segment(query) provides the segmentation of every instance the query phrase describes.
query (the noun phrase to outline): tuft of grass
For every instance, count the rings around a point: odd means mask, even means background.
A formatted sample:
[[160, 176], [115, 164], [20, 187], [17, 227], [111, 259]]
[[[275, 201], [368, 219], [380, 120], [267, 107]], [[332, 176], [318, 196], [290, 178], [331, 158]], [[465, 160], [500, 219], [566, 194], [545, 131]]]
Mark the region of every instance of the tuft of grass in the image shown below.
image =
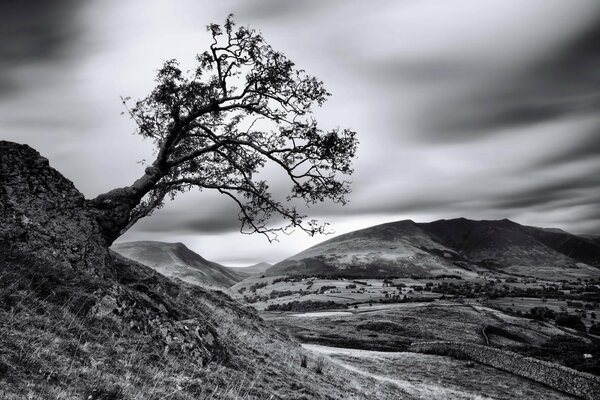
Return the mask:
[[303, 368], [307, 368], [307, 356], [305, 354], [301, 354], [300, 357], [300, 366]]
[[324, 364], [324, 358], [322, 357], [318, 357], [315, 363], [315, 372], [318, 374], [323, 374]]

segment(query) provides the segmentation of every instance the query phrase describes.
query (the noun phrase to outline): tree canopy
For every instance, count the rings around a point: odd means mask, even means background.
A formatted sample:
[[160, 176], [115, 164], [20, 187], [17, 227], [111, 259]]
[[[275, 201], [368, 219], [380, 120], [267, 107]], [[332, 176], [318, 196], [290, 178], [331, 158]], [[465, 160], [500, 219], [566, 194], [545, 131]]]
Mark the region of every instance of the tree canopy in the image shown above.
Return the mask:
[[[129, 187], [119, 188], [99, 196], [90, 203], [100, 211], [106, 238], [111, 243], [140, 219], [162, 206], [166, 200], [193, 189], [214, 190], [228, 197], [239, 207], [240, 231], [244, 233], [262, 233], [273, 241], [277, 233], [297, 227], [311, 234], [323, 232], [325, 224], [309, 219], [295, 208], [297, 203], [311, 204], [327, 200], [345, 205], [350, 188], [346, 177], [353, 173], [352, 164], [357, 146], [356, 132], [348, 129], [321, 130], [312, 112], [314, 107], [323, 105], [329, 95], [321, 81], [298, 68], [285, 55], [268, 45], [259, 31], [243, 26], [237, 27], [231, 14], [223, 25], [212, 24], [207, 27], [213, 39], [208, 50], [196, 56], [197, 65], [191, 70], [184, 72], [176, 60], [169, 60], [158, 70], [155, 87], [148, 96], [131, 104], [130, 98], [122, 99], [128, 112], [137, 125], [137, 133], [154, 141], [156, 148], [156, 158], [141, 177]], [[274, 165], [284, 172], [291, 183], [291, 189], [285, 198], [279, 200], [271, 192], [268, 182], [261, 178], [260, 173], [269, 164]], [[275, 227], [268, 225], [275, 215], [286, 221]]]

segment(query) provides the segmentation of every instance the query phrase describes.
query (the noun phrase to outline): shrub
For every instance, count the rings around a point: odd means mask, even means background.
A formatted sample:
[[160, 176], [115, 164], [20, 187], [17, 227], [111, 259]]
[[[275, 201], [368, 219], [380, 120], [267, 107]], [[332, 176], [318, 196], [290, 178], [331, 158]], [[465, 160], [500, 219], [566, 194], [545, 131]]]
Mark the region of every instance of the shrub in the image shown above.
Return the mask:
[[333, 289], [337, 289], [337, 287], [336, 286], [328, 285], [323, 285], [319, 290], [320, 293], [324, 293], [325, 291]]
[[528, 318], [534, 319], [537, 320], [544, 321], [548, 319], [554, 319], [556, 318], [556, 314], [553, 310], [546, 307], [532, 307], [526, 316]]
[[268, 284], [268, 282], [257, 282], [249, 287], [249, 291], [254, 292], [258, 289], [266, 287]]
[[316, 311], [326, 309], [346, 309], [348, 305], [344, 304], [335, 303], [334, 301], [316, 301], [309, 300], [305, 301], [294, 301], [286, 303], [278, 304], [272, 304], [266, 307], [265, 311], [292, 311], [296, 312], [311, 311]]
[[561, 313], [556, 316], [555, 321], [557, 325], [561, 326], [575, 329], [582, 332], [586, 332], [586, 328], [585, 325], [579, 317], [575, 315], [571, 315], [566, 313]]

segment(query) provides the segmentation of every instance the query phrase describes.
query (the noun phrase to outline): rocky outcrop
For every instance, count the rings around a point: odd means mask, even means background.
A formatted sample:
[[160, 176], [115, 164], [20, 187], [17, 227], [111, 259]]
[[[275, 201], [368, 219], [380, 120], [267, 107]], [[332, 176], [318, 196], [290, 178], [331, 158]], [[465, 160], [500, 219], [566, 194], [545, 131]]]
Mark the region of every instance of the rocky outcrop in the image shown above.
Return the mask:
[[[134, 369], [132, 365], [124, 366], [124, 360], [136, 359], [141, 362], [139, 373], [151, 377], [156, 369], [168, 362], [198, 369], [213, 363], [228, 366], [235, 338], [222, 328], [224, 320], [250, 331], [266, 329], [264, 325], [254, 312], [242, 309], [228, 297], [219, 293], [173, 281], [141, 265], [117, 255], [110, 250], [97, 218], [97, 209], [91, 208], [71, 182], [50, 166], [48, 160], [29, 146], [0, 140], [0, 322], [0, 385], [11, 393], [20, 395], [26, 392], [24, 382], [31, 382], [31, 389], [43, 398], [56, 398], [49, 388], [69, 386], [73, 369], [77, 368], [85, 378], [79, 385], [84, 385], [87, 379], [94, 381], [92, 370], [99, 369], [114, 375], [113, 379]], [[74, 397], [80, 398], [84, 387], [70, 385]]]
[[100, 231], [94, 215], [87, 209], [83, 194], [78, 191], [71, 182], [50, 166], [48, 160], [29, 146], [0, 140], [0, 242], [24, 253], [34, 253], [43, 258], [52, 260], [69, 269], [104, 276], [111, 274], [108, 264], [108, 250]]

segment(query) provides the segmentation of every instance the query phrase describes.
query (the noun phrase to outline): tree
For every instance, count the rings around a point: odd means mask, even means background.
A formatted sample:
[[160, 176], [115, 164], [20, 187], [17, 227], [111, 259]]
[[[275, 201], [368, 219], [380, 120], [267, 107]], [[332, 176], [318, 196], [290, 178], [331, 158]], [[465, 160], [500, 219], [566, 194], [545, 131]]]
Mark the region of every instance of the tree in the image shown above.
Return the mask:
[[578, 316], [565, 313], [556, 314], [555, 321], [557, 325], [566, 327], [574, 329], [583, 332], [587, 332], [586, 327], [582, 320]]
[[[213, 39], [210, 49], [197, 56], [197, 65], [192, 71], [184, 72], [176, 60], [167, 60], [157, 73], [156, 86], [148, 96], [131, 105], [129, 97], [122, 100], [138, 128], [137, 133], [155, 142], [156, 158], [145, 170], [144, 174], [130, 186], [112, 190], [88, 201], [88, 205], [95, 211], [105, 239], [109, 245], [138, 221], [163, 206], [166, 200], [193, 189], [214, 190], [230, 198], [238, 207], [242, 233], [262, 233], [271, 241], [280, 233], [296, 227], [312, 234], [325, 232], [325, 224], [309, 220], [295, 208], [298, 202], [308, 205], [329, 199], [343, 205], [350, 190], [345, 177], [351, 174], [357, 143], [354, 132], [348, 129], [321, 130], [312, 114], [313, 107], [322, 105], [329, 95], [320, 80], [295, 67], [294, 63], [266, 43], [259, 31], [245, 27], [236, 27], [231, 14], [223, 26], [212, 24], [207, 27]], [[260, 172], [268, 164], [274, 165], [283, 171], [291, 182], [291, 190], [283, 200], [274, 197], [267, 182], [260, 178]], [[284, 220], [283, 226], [273, 228], [267, 224], [276, 215]]]

